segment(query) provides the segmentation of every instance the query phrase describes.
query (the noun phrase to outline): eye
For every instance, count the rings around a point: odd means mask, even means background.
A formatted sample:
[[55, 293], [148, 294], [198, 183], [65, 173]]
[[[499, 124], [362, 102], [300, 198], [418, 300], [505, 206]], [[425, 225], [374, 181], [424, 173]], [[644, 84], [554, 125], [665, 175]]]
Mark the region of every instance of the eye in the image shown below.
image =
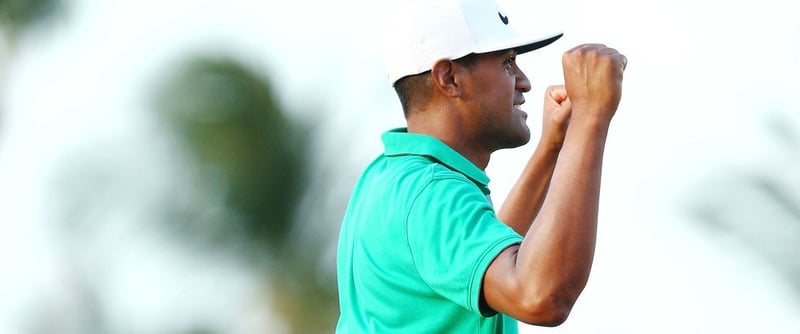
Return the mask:
[[504, 62], [508, 65], [511, 66], [513, 66], [514, 65], [516, 57], [514, 56], [510, 57]]

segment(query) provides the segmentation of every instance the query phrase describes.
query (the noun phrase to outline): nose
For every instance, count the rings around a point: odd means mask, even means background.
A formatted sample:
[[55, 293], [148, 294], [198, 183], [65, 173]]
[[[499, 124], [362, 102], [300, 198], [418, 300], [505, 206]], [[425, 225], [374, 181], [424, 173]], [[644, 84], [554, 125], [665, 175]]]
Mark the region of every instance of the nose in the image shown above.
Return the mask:
[[527, 76], [525, 74], [521, 69], [517, 68], [517, 71], [515, 88], [523, 92], [529, 92], [531, 89], [531, 83]]

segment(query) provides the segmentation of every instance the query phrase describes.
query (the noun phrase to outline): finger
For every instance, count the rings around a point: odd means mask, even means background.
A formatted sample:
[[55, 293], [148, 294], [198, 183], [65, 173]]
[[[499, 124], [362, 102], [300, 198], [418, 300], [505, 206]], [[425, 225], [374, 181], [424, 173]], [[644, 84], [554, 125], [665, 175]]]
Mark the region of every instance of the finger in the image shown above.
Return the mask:
[[548, 98], [560, 105], [567, 99], [568, 95], [566, 91], [565, 86], [561, 85], [557, 85], [548, 87], [547, 92]]
[[583, 44], [576, 47], [574, 49], [594, 50], [598, 50], [603, 49], [608, 47], [604, 44], [600, 43], [586, 43], [588, 44]]
[[628, 60], [626, 56], [618, 52], [616, 49], [612, 48], [607, 48], [602, 51], [602, 53], [607, 55], [613, 58], [616, 62], [622, 66], [623, 72], [625, 68], [626, 68]]
[[572, 106], [570, 100], [566, 99], [559, 105], [554, 109], [552, 113], [549, 114], [545, 114], [545, 117], [549, 117], [552, 122], [555, 122], [555, 124], [568, 124], [571, 118], [572, 110]]
[[571, 106], [571, 101], [568, 97], [562, 104], [562, 107], [566, 109], [567, 109], [568, 112], [571, 113], [571, 109], [572, 105]]
[[604, 47], [600, 49], [598, 49], [598, 51], [599, 53], [609, 55], [613, 55], [620, 54], [618, 50], [614, 48], [610, 47]]
[[622, 67], [623, 72], [626, 69], [628, 61], [627, 57], [621, 54], [618, 54], [618, 57]]
[[568, 118], [572, 117], [571, 116], [572, 108], [571, 102], [568, 97], [561, 105], [561, 109], [563, 113], [563, 117]]
[[606, 44], [592, 43], [588, 43], [586, 44], [581, 44], [574, 47], [566, 51], [565, 54], [578, 53], [584, 53], [599, 50], [606, 48]]

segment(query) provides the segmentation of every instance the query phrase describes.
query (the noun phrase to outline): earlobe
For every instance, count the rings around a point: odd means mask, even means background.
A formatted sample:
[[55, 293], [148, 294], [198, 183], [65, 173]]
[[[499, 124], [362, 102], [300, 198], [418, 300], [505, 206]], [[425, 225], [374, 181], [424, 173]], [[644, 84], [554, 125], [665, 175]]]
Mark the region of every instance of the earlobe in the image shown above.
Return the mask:
[[461, 92], [461, 87], [456, 79], [457, 71], [457, 64], [450, 60], [443, 59], [436, 62], [433, 66], [431, 72], [435, 88], [441, 92], [444, 96], [455, 97], [460, 96]]

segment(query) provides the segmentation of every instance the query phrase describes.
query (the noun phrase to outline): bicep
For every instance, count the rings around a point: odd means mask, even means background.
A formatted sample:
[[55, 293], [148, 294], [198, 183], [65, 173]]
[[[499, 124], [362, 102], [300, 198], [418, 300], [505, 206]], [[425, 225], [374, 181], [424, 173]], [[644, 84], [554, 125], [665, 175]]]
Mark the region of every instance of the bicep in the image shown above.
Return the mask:
[[486, 270], [483, 280], [481, 293], [482, 299], [488, 307], [495, 311], [509, 315], [515, 318], [519, 318], [515, 316], [520, 293], [520, 288], [515, 276], [515, 266], [517, 254], [519, 250], [519, 243], [506, 248], [497, 255]]
[[570, 311], [573, 302], [564, 302], [560, 295], [556, 281], [545, 275], [528, 272], [522, 273], [517, 264], [520, 244], [515, 244], [504, 249], [489, 265], [484, 275], [481, 292], [483, 302], [494, 311], [505, 314], [525, 323], [543, 326], [557, 326], [565, 320]]

